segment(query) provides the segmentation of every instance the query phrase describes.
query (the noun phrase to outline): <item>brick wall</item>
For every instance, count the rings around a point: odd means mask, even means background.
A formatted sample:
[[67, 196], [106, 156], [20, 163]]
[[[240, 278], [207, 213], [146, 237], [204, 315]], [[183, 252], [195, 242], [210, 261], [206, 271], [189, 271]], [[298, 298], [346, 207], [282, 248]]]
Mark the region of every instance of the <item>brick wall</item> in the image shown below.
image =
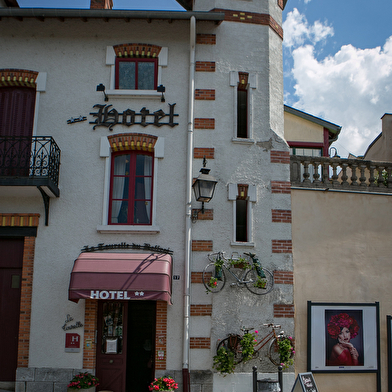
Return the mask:
[[292, 240], [272, 240], [272, 253], [292, 253]]
[[216, 35], [214, 34], [197, 34], [196, 37], [196, 44], [215, 45], [216, 45]]
[[271, 150], [270, 153], [270, 157], [271, 163], [277, 163], [290, 164], [290, 153], [287, 151], [281, 151]]
[[291, 223], [292, 221], [292, 215], [291, 210], [272, 210], [272, 222], [283, 223]]
[[213, 118], [195, 118], [194, 121], [194, 128], [197, 129], [214, 129], [215, 127], [215, 119]]
[[211, 240], [192, 240], [192, 251], [202, 251], [211, 252], [213, 249], [213, 241]]
[[195, 92], [195, 99], [198, 100], [215, 100], [215, 90], [213, 89], [196, 89]]
[[[97, 323], [98, 301], [96, 300], [86, 300], [85, 305], [84, 335], [83, 356], [83, 369], [94, 369], [96, 366], [96, 353], [95, 332], [97, 328]], [[88, 348], [86, 348], [86, 342], [87, 340], [91, 341], [91, 346]]]
[[[156, 334], [155, 347], [156, 345], [155, 369], [166, 369], [166, 362], [167, 348], [166, 344], [167, 338], [167, 303], [163, 301], [157, 301], [156, 316]], [[158, 351], [164, 351], [164, 359], [158, 359]]]
[[291, 184], [290, 182], [282, 181], [271, 181], [271, 192], [273, 193], [290, 194], [291, 192]]
[[210, 349], [211, 345], [210, 338], [208, 337], [191, 337], [190, 340], [190, 348], [193, 349]]
[[209, 304], [201, 305], [191, 305], [191, 307], [190, 312], [191, 316], [211, 316], [212, 314], [212, 306], [213, 305]]
[[283, 271], [275, 270], [274, 273], [274, 283], [277, 284], [288, 284], [292, 285], [293, 283], [293, 272], [291, 271]]
[[199, 147], [195, 147], [197, 148], [194, 148], [194, 159], [203, 159], [204, 157], [207, 159], [214, 159], [214, 148]]
[[215, 72], [216, 66], [214, 61], [196, 61], [195, 66], [195, 71], [198, 72]]
[[292, 304], [274, 304], [274, 317], [290, 318], [294, 318], [294, 305]]

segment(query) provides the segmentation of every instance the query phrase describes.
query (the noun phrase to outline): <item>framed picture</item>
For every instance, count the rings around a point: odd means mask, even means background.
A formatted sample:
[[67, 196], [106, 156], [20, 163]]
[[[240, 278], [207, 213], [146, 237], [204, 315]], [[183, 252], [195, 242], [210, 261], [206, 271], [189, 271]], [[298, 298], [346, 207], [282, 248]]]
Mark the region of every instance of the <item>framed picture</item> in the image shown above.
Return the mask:
[[379, 373], [379, 310], [378, 303], [364, 304], [318, 303], [308, 302], [308, 371], [315, 372], [374, 372]]

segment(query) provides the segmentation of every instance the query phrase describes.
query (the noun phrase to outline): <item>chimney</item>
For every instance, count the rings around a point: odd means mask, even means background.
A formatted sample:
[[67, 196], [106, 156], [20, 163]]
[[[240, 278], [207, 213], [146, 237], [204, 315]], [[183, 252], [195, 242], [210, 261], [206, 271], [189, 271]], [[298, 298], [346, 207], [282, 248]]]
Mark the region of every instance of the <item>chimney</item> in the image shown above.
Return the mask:
[[382, 136], [384, 147], [384, 155], [382, 160], [389, 162], [392, 162], [392, 114], [386, 113], [385, 113], [382, 118]]
[[112, 9], [113, 7], [113, 0], [90, 0], [90, 9]]

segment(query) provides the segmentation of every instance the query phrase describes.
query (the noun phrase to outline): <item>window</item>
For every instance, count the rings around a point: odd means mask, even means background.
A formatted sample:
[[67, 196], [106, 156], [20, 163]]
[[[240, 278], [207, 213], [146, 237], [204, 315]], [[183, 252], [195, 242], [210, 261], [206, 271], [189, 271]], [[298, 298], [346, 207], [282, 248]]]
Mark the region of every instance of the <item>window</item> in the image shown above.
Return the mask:
[[244, 245], [253, 246], [253, 203], [256, 202], [256, 188], [254, 185], [244, 184], [228, 184], [228, 199], [233, 202], [233, 239], [231, 245], [238, 245], [242, 246]]
[[237, 87], [237, 138], [248, 138], [248, 92], [247, 88], [248, 82], [248, 74], [240, 72], [239, 75], [240, 81]]
[[142, 90], [157, 90], [157, 59], [138, 59], [120, 58], [116, 58], [116, 78], [115, 89]]
[[153, 160], [153, 154], [148, 152], [140, 151], [134, 151], [121, 152], [112, 154], [112, 167], [110, 191], [109, 214], [109, 224], [148, 225], [152, 223]]

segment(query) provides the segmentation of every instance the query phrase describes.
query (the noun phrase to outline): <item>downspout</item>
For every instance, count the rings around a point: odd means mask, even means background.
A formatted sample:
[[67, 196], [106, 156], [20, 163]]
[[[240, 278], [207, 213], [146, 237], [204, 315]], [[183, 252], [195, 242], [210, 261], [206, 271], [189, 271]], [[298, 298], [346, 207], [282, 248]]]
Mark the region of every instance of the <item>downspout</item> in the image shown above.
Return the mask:
[[196, 33], [196, 20], [193, 15], [190, 20], [190, 54], [189, 77], [189, 96], [188, 119], [187, 146], [187, 177], [186, 184], [185, 239], [185, 260], [184, 283], [184, 314], [183, 337], [183, 367], [182, 371], [183, 379], [183, 392], [190, 392], [190, 387], [189, 363], [190, 339], [189, 335], [190, 325], [190, 294], [191, 274], [190, 270], [191, 256], [191, 231], [192, 227], [191, 212], [193, 173], [193, 153], [194, 105], [195, 83], [195, 55]]

